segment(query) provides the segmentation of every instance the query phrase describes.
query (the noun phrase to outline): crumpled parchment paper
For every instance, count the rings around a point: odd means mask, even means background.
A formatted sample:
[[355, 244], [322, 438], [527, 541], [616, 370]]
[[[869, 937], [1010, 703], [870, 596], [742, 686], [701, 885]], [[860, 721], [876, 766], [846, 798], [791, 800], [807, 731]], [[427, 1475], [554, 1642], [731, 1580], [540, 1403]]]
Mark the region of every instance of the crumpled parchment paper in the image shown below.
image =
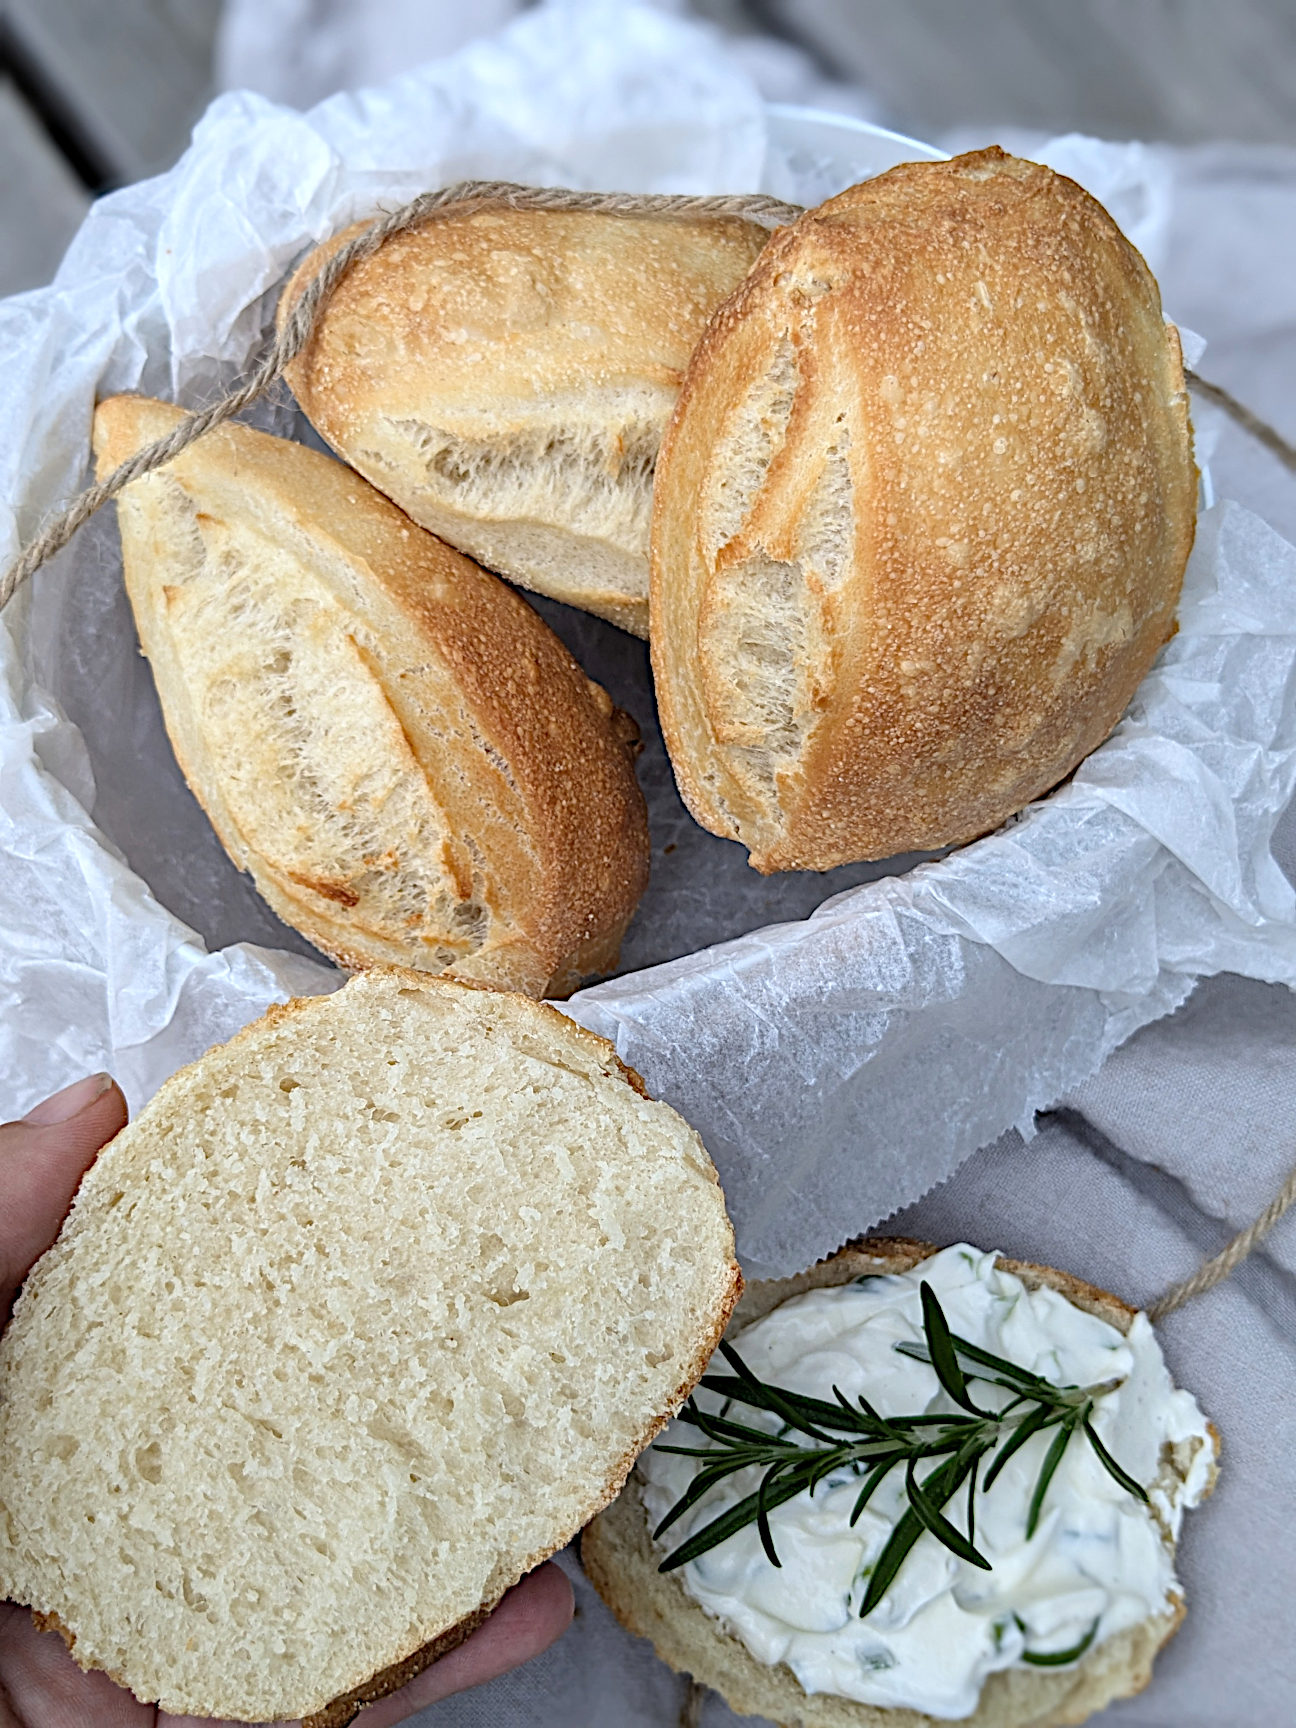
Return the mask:
[[[602, 1033], [699, 1127], [721, 1171], [749, 1272], [791, 1272], [942, 1180], [966, 1155], [1084, 1080], [1130, 1032], [1181, 1003], [1198, 977], [1223, 970], [1296, 984], [1296, 895], [1271, 855], [1272, 832], [1296, 782], [1296, 552], [1254, 516], [1226, 500], [1202, 516], [1176, 636], [1117, 732], [1063, 788], [994, 835], [943, 859], [759, 879], [736, 846], [700, 831], [679, 805], [656, 729], [643, 646], [595, 620], [544, 601], [539, 608], [646, 732], [641, 771], [653, 822], [653, 880], [623, 951], [624, 975], [577, 994], [566, 1010]], [[488, 174], [541, 183], [684, 191], [763, 189], [811, 201], [915, 151], [864, 131], [771, 112], [711, 31], [648, 9], [579, 3], [524, 14], [503, 33], [371, 91], [334, 97], [302, 115], [245, 93], [218, 99], [173, 171], [94, 206], [52, 286], [0, 304], [0, 556], [7, 558], [84, 479], [94, 399], [138, 388], [197, 406], [239, 374], [270, 324], [277, 283], [307, 246], [347, 222], [454, 178]], [[173, 762], [124, 599], [110, 510], [38, 576], [0, 622], [0, 1075], [5, 1113], [16, 1113], [82, 1070], [110, 1066], [137, 1107], [170, 1072], [286, 994], [334, 988], [340, 977], [272, 916], [223, 855]], [[1066, 138], [1040, 152], [1102, 195], [1155, 264], [1169, 196], [1163, 170], [1142, 148]], [[257, 424], [304, 437], [304, 427], [286, 395], [255, 410]]]

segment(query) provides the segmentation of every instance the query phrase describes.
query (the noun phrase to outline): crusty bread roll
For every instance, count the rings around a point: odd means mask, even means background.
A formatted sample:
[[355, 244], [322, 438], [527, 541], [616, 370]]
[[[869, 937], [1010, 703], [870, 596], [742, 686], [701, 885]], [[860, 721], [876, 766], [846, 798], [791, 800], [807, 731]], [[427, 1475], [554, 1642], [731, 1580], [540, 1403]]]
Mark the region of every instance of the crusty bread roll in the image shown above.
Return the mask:
[[652, 547], [652, 660], [665, 736], [683, 798], [703, 826], [746, 844], [757, 870], [817, 869], [972, 840], [1049, 790], [1109, 733], [1168, 636], [1194, 531], [1196, 478], [1179, 344], [1147, 267], [1099, 205], [1068, 178], [992, 149], [941, 163], [909, 163], [842, 194], [777, 233], [743, 284], [716, 314], [696, 352], [657, 466]]
[[[414, 525], [355, 474], [325, 455], [227, 422], [118, 498], [126, 583], [178, 760], [230, 856], [253, 880], [274, 911], [347, 968], [391, 962], [468, 976], [537, 995], [567, 992], [586, 974], [609, 968], [648, 876], [648, 820], [632, 766], [638, 733], [526, 603], [504, 585]], [[115, 397], [98, 407], [94, 432], [101, 474], [168, 431], [183, 417], [178, 408], [137, 397]]]
[[[424, 526], [513, 580], [646, 636], [652, 467], [694, 344], [714, 309], [741, 280], [768, 237], [764, 229], [739, 219], [521, 210], [476, 202], [388, 240], [373, 258], [353, 266], [331, 297], [309, 346], [288, 368], [288, 380], [314, 426], [341, 455]], [[309, 255], [286, 288], [280, 307], [286, 311], [323, 259], [357, 231], [352, 227]]]
[[[884, 1708], [824, 1693], [807, 1694], [788, 1667], [761, 1664], [686, 1592], [678, 1573], [662, 1574], [636, 1479], [632, 1477], [620, 1496], [582, 1533], [582, 1564], [599, 1592], [629, 1632], [651, 1639], [661, 1659], [723, 1695], [737, 1714], [764, 1717], [787, 1728], [942, 1728], [943, 1720], [913, 1709]], [[959, 1720], [964, 1728], [1062, 1728], [1081, 1723], [1112, 1701], [1141, 1691], [1150, 1681], [1154, 1658], [1185, 1617], [1182, 1599], [1169, 1608], [1091, 1648], [1077, 1663], [1060, 1669], [1015, 1667], [994, 1672], [985, 1680], [976, 1712]], [[864, 1275], [907, 1272], [936, 1251], [934, 1245], [895, 1238], [872, 1238], [853, 1244], [797, 1277], [749, 1285], [734, 1312], [733, 1327], [739, 1329], [807, 1289], [842, 1285]], [[1122, 1332], [1127, 1332], [1136, 1312], [1117, 1298], [1064, 1272], [1001, 1257], [997, 1263], [1032, 1289], [1045, 1285]], [[1186, 1474], [1190, 1459], [1166, 1458], [1162, 1469], [1167, 1482]]]
[[562, 1544], [617, 1490], [636, 1456], [692, 1387], [721, 1333], [740, 1285], [723, 1198], [700, 1138], [618, 1061], [611, 1047], [544, 1004], [403, 970], [376, 970], [336, 994], [278, 1008], [171, 1080], [89, 1170], [59, 1240], [31, 1273], [0, 1346], [0, 1595], [29, 1604], [69, 1638], [74, 1656], [172, 1712], [255, 1720], [303, 1716], [335, 1728], [469, 1631], [514, 1581]]

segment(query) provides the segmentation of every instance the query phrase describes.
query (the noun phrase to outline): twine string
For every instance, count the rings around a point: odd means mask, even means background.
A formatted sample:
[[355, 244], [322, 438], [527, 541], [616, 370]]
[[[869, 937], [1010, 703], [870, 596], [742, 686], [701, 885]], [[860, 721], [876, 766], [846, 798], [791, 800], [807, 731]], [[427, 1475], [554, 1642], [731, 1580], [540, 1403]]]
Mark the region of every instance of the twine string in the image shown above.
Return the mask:
[[1296, 447], [1220, 385], [1204, 379], [1194, 372], [1185, 368], [1185, 377], [1193, 391], [1223, 410], [1246, 432], [1278, 459], [1290, 471], [1296, 474]]
[[[387, 240], [467, 205], [487, 203], [516, 210], [593, 211], [617, 215], [734, 216], [771, 228], [791, 222], [804, 213], [802, 207], [762, 194], [685, 195], [624, 193], [529, 187], [510, 182], [466, 180], [423, 194], [372, 222], [332, 253], [308, 281], [266, 351], [243, 382], [204, 409], [192, 413], [163, 438], [135, 453], [104, 479], [84, 490], [50, 521], [0, 578], [0, 612], [36, 570], [62, 549], [97, 510], [134, 481], [161, 468], [202, 436], [264, 395], [307, 344], [334, 289], [352, 266], [372, 256]], [[1224, 1280], [1258, 1245], [1296, 1201], [1296, 1167], [1266, 1211], [1188, 1278], [1172, 1286], [1146, 1311], [1156, 1321]], [[1296, 473], [1296, 448], [1223, 389], [1186, 370], [1189, 386], [1229, 414], [1243, 428]], [[690, 1693], [687, 1709], [695, 1711], [699, 1699]]]
[[333, 253], [309, 281], [265, 353], [243, 383], [201, 411], [195, 412], [162, 439], [140, 450], [101, 481], [84, 490], [44, 528], [0, 578], [0, 612], [30, 575], [63, 548], [91, 515], [133, 481], [159, 469], [217, 425], [242, 411], [266, 392], [308, 343], [320, 314], [339, 281], [353, 265], [372, 256], [389, 238], [447, 214], [453, 207], [488, 202], [517, 210], [590, 211], [621, 215], [737, 216], [770, 228], [800, 216], [802, 208], [760, 193], [717, 195], [637, 194], [526, 187], [509, 182], [463, 181], [422, 195], [374, 221]]
[[1174, 1284], [1146, 1309], [1149, 1317], [1155, 1323], [1193, 1298], [1210, 1290], [1228, 1277], [1255, 1249], [1296, 1201], [1296, 1168], [1293, 1168], [1273, 1201], [1255, 1221], [1233, 1237], [1221, 1251], [1206, 1261], [1190, 1276]]
[[[463, 181], [423, 194], [368, 225], [327, 259], [306, 285], [263, 356], [244, 382], [206, 408], [193, 413], [163, 438], [135, 453], [103, 480], [85, 489], [49, 522], [0, 577], [0, 613], [22, 584], [61, 549], [97, 510], [135, 480], [162, 467], [212, 428], [237, 414], [268, 391], [311, 338], [319, 316], [338, 283], [353, 265], [372, 256], [389, 238], [442, 216], [455, 207], [488, 202], [516, 210], [591, 211], [622, 215], [736, 216], [770, 228], [796, 220], [804, 208], [763, 194], [639, 194], [528, 187], [511, 182]], [[1184, 375], [1192, 388], [1228, 413], [1243, 428], [1296, 473], [1296, 448], [1224, 389], [1187, 370]]]

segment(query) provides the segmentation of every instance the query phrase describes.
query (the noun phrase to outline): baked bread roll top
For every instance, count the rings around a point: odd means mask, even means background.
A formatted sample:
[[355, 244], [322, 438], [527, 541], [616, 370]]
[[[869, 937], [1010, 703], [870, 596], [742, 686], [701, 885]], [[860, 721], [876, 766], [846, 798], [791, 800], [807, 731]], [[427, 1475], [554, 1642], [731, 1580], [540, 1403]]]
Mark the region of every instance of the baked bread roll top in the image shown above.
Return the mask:
[[[585, 974], [610, 966], [648, 875], [647, 813], [633, 771], [637, 732], [526, 603], [506, 586], [422, 530], [349, 469], [316, 451], [227, 422], [124, 491], [118, 502], [126, 584], [178, 761], [228, 852], [279, 915], [346, 967], [394, 962], [471, 977], [537, 994], [565, 992]], [[102, 474], [173, 428], [184, 415], [170, 404], [118, 396], [97, 409], [95, 439]]]
[[965, 841], [987, 831], [1059, 782], [1115, 725], [1160, 645], [1168, 638], [1194, 528], [1196, 477], [1177, 332], [1163, 321], [1157, 287], [1143, 260], [1089, 194], [1052, 170], [989, 150], [946, 163], [906, 164], [837, 197], [777, 234], [700, 342], [658, 465], [653, 546], [653, 660], [666, 738], [684, 798], [703, 825], [744, 842], [757, 869], [815, 868]]
[[[646, 635], [651, 489], [658, 446], [695, 343], [715, 307], [739, 282], [766, 240], [765, 230], [739, 219], [524, 210], [474, 201], [389, 239], [373, 257], [352, 266], [324, 308], [312, 339], [286, 373], [302, 408], [329, 443], [419, 522], [509, 578]], [[361, 223], [310, 253], [283, 293], [281, 318], [323, 261], [362, 228]]]

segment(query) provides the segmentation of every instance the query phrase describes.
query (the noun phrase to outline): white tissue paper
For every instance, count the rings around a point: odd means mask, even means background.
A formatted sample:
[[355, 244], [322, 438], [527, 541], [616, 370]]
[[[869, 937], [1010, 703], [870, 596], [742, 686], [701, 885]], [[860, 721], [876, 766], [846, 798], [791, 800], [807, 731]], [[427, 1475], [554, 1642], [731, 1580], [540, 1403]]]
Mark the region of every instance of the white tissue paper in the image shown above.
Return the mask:
[[[656, 726], [643, 644], [553, 602], [538, 607], [646, 734], [641, 770], [653, 826], [653, 880], [623, 949], [623, 975], [576, 994], [565, 1010], [601, 1033], [701, 1130], [721, 1172], [749, 1272], [791, 1273], [942, 1180], [973, 1150], [1075, 1087], [1133, 1030], [1177, 1006], [1199, 977], [1224, 970], [1296, 985], [1296, 895], [1270, 853], [1273, 830], [1296, 782], [1296, 552], [1254, 515], [1226, 501], [1202, 515], [1175, 637], [1115, 734], [1064, 787], [988, 838], [937, 861], [896, 860], [818, 875], [755, 876], [739, 847], [698, 830], [676, 796]], [[246, 93], [219, 98], [174, 170], [95, 204], [52, 286], [0, 304], [0, 556], [7, 560], [85, 479], [95, 398], [135, 388], [199, 406], [240, 373], [269, 331], [277, 285], [304, 249], [345, 223], [466, 175], [647, 191], [769, 190], [809, 202], [910, 154], [936, 154], [854, 124], [770, 109], [712, 31], [647, 8], [581, 3], [526, 12], [502, 33], [370, 91], [333, 97], [302, 115]], [[0, 1111], [14, 1115], [82, 1071], [110, 1067], [137, 1108], [170, 1072], [287, 995], [333, 989], [341, 977], [277, 921], [224, 856], [173, 762], [124, 599], [111, 510], [104, 512], [30, 584], [0, 622]], [[1101, 193], [1154, 259], [1169, 194], [1141, 149], [1067, 138], [1044, 153]], [[269, 429], [307, 435], [286, 394], [251, 416]]]

